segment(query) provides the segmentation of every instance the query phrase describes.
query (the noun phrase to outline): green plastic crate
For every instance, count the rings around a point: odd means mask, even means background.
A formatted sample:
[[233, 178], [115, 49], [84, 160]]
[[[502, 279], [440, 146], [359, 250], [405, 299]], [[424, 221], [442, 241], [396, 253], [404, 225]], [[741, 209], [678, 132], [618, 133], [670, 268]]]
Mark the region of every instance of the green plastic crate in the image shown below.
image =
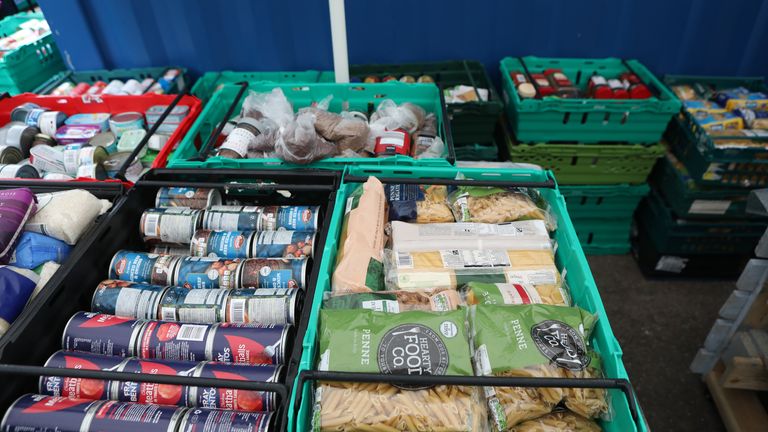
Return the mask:
[[104, 70], [76, 71], [63, 71], [58, 73], [37, 88], [34, 92], [41, 95], [48, 95], [57, 87], [61, 84], [67, 81], [77, 84], [82, 82], [92, 84], [98, 81], [102, 81], [108, 83], [114, 79], [125, 81], [129, 79], [134, 79], [141, 81], [147, 78], [151, 78], [155, 80], [160, 79], [168, 69], [175, 68], [182, 70], [181, 76], [174, 82], [174, 86], [166, 94], [177, 94], [186, 88], [187, 76], [187, 69], [175, 67], [148, 67], [146, 68], [139, 68]]
[[[199, 150], [213, 133], [221, 121], [230, 120], [224, 118], [241, 87], [233, 84], [226, 84], [217, 91], [208, 103], [167, 164], [168, 168], [220, 168], [253, 169], [263, 168], [282, 169], [312, 168], [342, 170], [348, 165], [364, 164], [375, 165], [379, 164], [388, 165], [451, 166], [455, 159], [441, 95], [435, 86], [422, 84], [418, 85], [386, 84], [367, 85], [318, 83], [314, 84], [266, 83], [250, 83], [248, 89], [257, 92], [269, 92], [276, 88], [281, 88], [296, 110], [321, 100], [329, 95], [334, 95], [328, 110], [340, 113], [343, 104], [347, 103], [350, 110], [367, 111], [369, 102], [376, 105], [387, 97], [398, 103], [411, 102], [436, 115], [439, 133], [446, 145], [444, 158], [430, 158], [416, 159], [401, 155], [377, 158], [351, 158], [337, 157], [324, 159], [307, 165], [299, 165], [287, 163], [277, 158], [247, 159], [233, 159], [211, 156], [203, 161], [189, 160], [199, 155]], [[233, 112], [238, 114], [247, 95], [243, 95]]]
[[[33, 90], [58, 72], [66, 68], [52, 34], [48, 34], [34, 41], [7, 52], [0, 59], [0, 92], [7, 92], [13, 95]], [[17, 31], [20, 25], [31, 19], [44, 19], [43, 13], [35, 12], [24, 12], [4, 18], [0, 23], [0, 37], [4, 37]]]
[[584, 251], [585, 255], [595, 256], [616, 255], [623, 255], [629, 253], [631, 249], [631, 242], [619, 242], [621, 243], [609, 244], [582, 244], [582, 248]]
[[192, 88], [191, 93], [205, 103], [210, 99], [218, 87], [223, 84], [232, 84], [242, 82], [256, 83], [265, 81], [283, 83], [314, 83], [319, 81], [320, 71], [308, 70], [306, 71], [264, 71], [242, 72], [234, 71], [206, 72], [197, 80]]
[[487, 144], [476, 144], [460, 146], [455, 148], [456, 160], [459, 161], [498, 161], [500, 158], [499, 153], [500, 149], [495, 142]]
[[629, 215], [616, 220], [606, 219], [597, 219], [587, 218], [583, 219], [573, 218], [572, 221], [581, 245], [584, 249], [588, 247], [592, 248], [624, 246], [624, 249], [619, 253], [624, 253], [629, 250], [629, 244], [632, 220], [631, 212]]
[[[566, 280], [571, 288], [571, 294], [575, 304], [597, 314], [599, 318], [592, 344], [602, 357], [605, 376], [628, 379], [622, 360], [622, 351], [612, 332], [606, 313], [567, 211], [562, 195], [555, 189], [540, 189], [543, 196], [550, 204], [557, 220], [558, 228], [554, 236], [558, 244], [556, 259], [559, 268], [567, 268]], [[361, 165], [348, 167], [347, 174], [362, 177], [373, 175], [382, 178], [419, 178], [428, 183], [430, 179], [453, 179], [460, 175], [467, 179], [527, 182], [542, 182], [547, 180], [549, 173], [540, 170], [484, 169], [464, 169], [449, 167], [374, 167]], [[354, 189], [354, 184], [344, 182], [340, 187], [323, 253], [317, 286], [318, 292], [330, 290], [331, 276], [335, 263], [347, 195]], [[288, 431], [311, 431], [312, 397], [310, 382], [300, 388], [297, 379], [289, 406], [288, 418], [297, 420], [289, 425]], [[623, 431], [649, 430], [641, 414], [637, 425], [632, 421], [627, 400], [620, 391], [609, 390], [612, 406], [612, 421], [603, 421], [602, 425], [605, 431]], [[299, 371], [314, 369], [316, 363], [317, 325], [323, 296], [317, 294], [313, 300], [310, 322], [303, 344], [303, 350]], [[299, 410], [295, 413], [295, 403], [299, 390], [303, 393]]]
[[569, 213], [574, 220], [587, 218], [596, 219], [631, 218], [640, 200], [649, 192], [648, 184], [634, 185], [620, 184], [608, 186], [561, 186], [560, 190], [566, 201]]
[[675, 216], [663, 198], [654, 191], [641, 204], [638, 211], [638, 218], [644, 226], [652, 227], [650, 233], [656, 250], [668, 254], [723, 254], [728, 253], [739, 254], [751, 252], [768, 226], [768, 223], [760, 221], [732, 220], [704, 220], [682, 219]]
[[697, 186], [685, 167], [674, 155], [668, 154], [658, 164], [651, 178], [656, 190], [664, 197], [676, 216], [683, 218], [703, 218], [707, 219], [728, 217], [729, 218], [760, 218], [746, 212], [746, 203], [749, 190], [736, 188], [722, 188]]
[[[484, 88], [489, 90], [488, 101], [472, 102], [457, 104], [447, 104], [447, 111], [451, 121], [453, 142], [457, 148], [464, 145], [472, 146], [476, 143], [492, 142], [496, 121], [503, 108], [503, 103], [488, 75], [484, 65], [477, 61], [459, 60], [454, 61], [399, 64], [391, 64], [351, 65], [350, 70], [350, 80], [363, 81], [366, 76], [375, 76], [381, 79], [389, 74], [399, 78], [404, 75], [409, 75], [417, 78], [422, 75], [430, 75], [440, 87], [445, 88], [463, 84], [477, 88]], [[320, 77], [320, 82], [334, 82], [335, 76], [334, 72], [323, 72]]]
[[[612, 142], [654, 143], [659, 141], [671, 117], [680, 110], [680, 103], [669, 89], [638, 61], [632, 60], [623, 61], [615, 58], [597, 59], [564, 59], [527, 56], [520, 58], [505, 57], [500, 63], [503, 95], [512, 128], [518, 139], [523, 142], [577, 142], [581, 143]], [[563, 99], [549, 96], [542, 99], [520, 99], [510, 73], [517, 71], [521, 72], [540, 73], [549, 68], [561, 69], [578, 88], [585, 89], [592, 74], [598, 73], [608, 78], [614, 78], [632, 69], [656, 96], [646, 99]]]

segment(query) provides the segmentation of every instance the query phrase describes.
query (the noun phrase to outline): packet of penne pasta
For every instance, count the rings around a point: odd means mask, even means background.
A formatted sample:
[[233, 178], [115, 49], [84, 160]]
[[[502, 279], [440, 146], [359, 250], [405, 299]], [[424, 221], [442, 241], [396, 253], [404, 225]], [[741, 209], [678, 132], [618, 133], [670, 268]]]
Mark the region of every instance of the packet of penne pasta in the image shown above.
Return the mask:
[[412, 291], [383, 291], [367, 293], [358, 293], [339, 295], [333, 295], [327, 292], [323, 302], [323, 309], [368, 309], [382, 312], [397, 313], [412, 310], [434, 311], [438, 312], [456, 310], [459, 306], [464, 304], [458, 293], [453, 290], [443, 290], [438, 292]]
[[535, 419], [526, 421], [512, 428], [510, 432], [599, 432], [603, 429], [592, 420], [567, 411], [557, 411]]
[[397, 221], [391, 221], [391, 249], [404, 252], [439, 250], [444, 249], [467, 249], [476, 250], [480, 249], [527, 250], [552, 250], [553, 244], [543, 220], [529, 220], [496, 224], [467, 222], [416, 224]]
[[450, 192], [447, 198], [457, 222], [499, 223], [528, 220], [541, 220], [545, 221], [549, 230], [553, 232], [556, 228], [556, 220], [550, 213], [548, 204], [535, 189], [521, 188], [508, 188], [473, 186], [461, 186]]
[[521, 280], [516, 280], [509, 283], [494, 283], [470, 282], [460, 288], [462, 300], [468, 305], [474, 305], [479, 304], [488, 305], [545, 304], [570, 306], [570, 298], [564, 285], [559, 286], [549, 285], [539, 285], [535, 286]]

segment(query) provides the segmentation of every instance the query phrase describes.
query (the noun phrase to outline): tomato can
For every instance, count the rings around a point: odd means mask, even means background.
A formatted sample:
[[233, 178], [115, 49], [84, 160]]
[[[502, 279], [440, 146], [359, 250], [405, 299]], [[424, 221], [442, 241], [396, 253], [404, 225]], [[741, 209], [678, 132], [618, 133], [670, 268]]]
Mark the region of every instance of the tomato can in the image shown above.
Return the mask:
[[145, 242], [159, 242], [170, 243], [189, 244], [195, 232], [200, 226], [204, 211], [184, 208], [153, 208], [145, 211], [142, 215], [140, 222], [140, 228]]
[[205, 324], [223, 322], [226, 315], [225, 311], [230, 291], [226, 289], [189, 289], [181, 287], [172, 287], [165, 291], [159, 302], [160, 319], [164, 321], [175, 321], [189, 323], [201, 323]]
[[267, 325], [272, 324], [279, 325], [294, 324], [298, 306], [303, 295], [303, 291], [292, 288], [268, 288], [252, 289], [233, 289], [229, 295], [227, 304], [225, 321], [236, 323], [251, 323]]
[[99, 402], [98, 408], [94, 409], [92, 415], [86, 418], [81, 431], [95, 432], [100, 431], [130, 431], [153, 432], [172, 432], [177, 430], [184, 413], [189, 409], [171, 406], [152, 405], [145, 405], [136, 403], [112, 401]]
[[[105, 380], [59, 376], [41, 376], [39, 380], [39, 393], [43, 395], [96, 400], [109, 399], [111, 393], [112, 381]], [[44, 366], [49, 367], [88, 370], [111, 371], [117, 370], [128, 360], [121, 357], [64, 351], [59, 351], [54, 353], [46, 362]], [[66, 371], [61, 373], [66, 375]]]
[[242, 266], [239, 282], [239, 287], [248, 288], [304, 288], [306, 283], [307, 259], [270, 259], [255, 258], [242, 260], [241, 268]]
[[109, 275], [110, 279], [117, 279], [125, 281], [167, 286], [171, 285], [172, 280], [180, 260], [178, 256], [163, 255], [141, 252], [135, 252], [124, 250], [117, 252], [111, 261]]
[[315, 237], [315, 232], [289, 231], [265, 231], [258, 233], [251, 246], [250, 257], [259, 258], [307, 258], [313, 256]]
[[179, 257], [179, 262], [175, 272], [172, 285], [180, 286], [191, 289], [206, 289], [223, 288], [230, 289], [235, 288], [239, 285], [239, 280], [241, 261], [238, 259], [223, 259], [204, 257]]
[[221, 258], [248, 258], [255, 236], [254, 232], [236, 231], [215, 231], [203, 229], [196, 231], [192, 239], [189, 252], [193, 256]]
[[99, 283], [92, 298], [91, 311], [136, 319], [157, 319], [160, 301], [168, 287], [163, 286], [108, 279]]
[[129, 357], [134, 354], [137, 341], [146, 321], [125, 318], [94, 312], [79, 312], [71, 317], [65, 328], [62, 337], [62, 349], [69, 351], [89, 352], [95, 354], [111, 355], [123, 357]]
[[159, 321], [148, 321], [144, 327], [137, 344], [137, 356], [143, 359], [157, 359], [191, 361], [198, 362], [211, 359], [207, 354], [206, 344], [208, 338], [213, 331], [213, 326], [209, 324], [193, 324]]
[[206, 353], [207, 359], [226, 363], [245, 364], [283, 364], [287, 356], [289, 339], [292, 334], [292, 326], [263, 325], [232, 323], [216, 324], [211, 333], [207, 336]]
[[221, 194], [217, 189], [188, 187], [163, 187], [158, 190], [155, 202], [155, 206], [159, 208], [172, 207], [184, 207], [194, 209], [205, 209], [211, 206], [221, 204], [222, 200]]
[[93, 410], [105, 402], [86, 399], [75, 399], [42, 395], [26, 394], [17, 399], [7, 410], [0, 425], [0, 429], [4, 432], [32, 432], [85, 431], [89, 430], [82, 427], [87, 418], [93, 414]]
[[[189, 387], [185, 385], [165, 384], [146, 382], [120, 381], [112, 384], [112, 393], [110, 399], [123, 402], [134, 402], [144, 404], [152, 404], [186, 406], [191, 406]], [[161, 361], [132, 358], [127, 360], [121, 365], [120, 372], [159, 375], [191, 376], [197, 366], [196, 362], [174, 361], [165, 360]]]
[[[224, 409], [249, 412], [272, 411], [277, 410], [277, 395], [273, 392], [243, 390], [213, 387], [192, 387], [192, 398], [197, 407], [205, 408]], [[212, 378], [245, 381], [275, 383], [280, 381], [283, 369], [283, 365], [248, 365], [214, 362], [203, 362], [196, 368], [193, 376], [203, 378]]]
[[244, 432], [266, 432], [272, 430], [272, 413], [264, 412], [245, 412], [200, 408], [194, 408], [185, 412], [180, 425], [178, 432], [217, 432], [221, 431]]

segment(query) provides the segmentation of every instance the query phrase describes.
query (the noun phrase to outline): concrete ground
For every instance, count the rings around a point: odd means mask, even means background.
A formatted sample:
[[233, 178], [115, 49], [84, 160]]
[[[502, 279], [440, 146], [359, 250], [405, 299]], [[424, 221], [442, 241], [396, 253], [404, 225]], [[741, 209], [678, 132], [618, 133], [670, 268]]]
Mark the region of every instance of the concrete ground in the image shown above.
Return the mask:
[[689, 372], [688, 367], [696, 352], [700, 348], [722, 305], [735, 286], [735, 281], [650, 280], [643, 277], [631, 255], [615, 256], [590, 256], [588, 260], [601, 295], [615, 335], [622, 347], [625, 365], [651, 429], [658, 431], [725, 431], [717, 409], [700, 377]]

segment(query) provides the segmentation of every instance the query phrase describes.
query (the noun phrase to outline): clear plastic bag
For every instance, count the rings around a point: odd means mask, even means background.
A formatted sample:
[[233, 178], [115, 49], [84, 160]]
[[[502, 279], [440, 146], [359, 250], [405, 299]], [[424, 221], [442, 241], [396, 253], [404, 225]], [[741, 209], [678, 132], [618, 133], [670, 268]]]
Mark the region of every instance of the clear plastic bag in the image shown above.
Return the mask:
[[548, 205], [538, 192], [532, 189], [520, 188], [505, 188], [468, 186], [458, 188], [449, 194], [448, 199], [457, 221], [468, 222], [499, 223], [535, 219], [544, 220], [551, 231], [556, 229], [556, 223], [555, 219], [548, 210]]
[[510, 429], [510, 432], [599, 432], [602, 430], [600, 426], [592, 420], [567, 411], [557, 411], [532, 420], [525, 421]]
[[280, 127], [285, 127], [294, 120], [294, 111], [292, 106], [280, 88], [274, 88], [271, 92], [265, 93], [258, 93], [251, 90], [242, 105], [242, 116], [257, 119], [264, 117], [270, 119]]
[[461, 287], [460, 290], [463, 302], [468, 305], [483, 304], [546, 304], [566, 306], [570, 306], [570, 297], [563, 286], [551, 285], [532, 285], [521, 280], [508, 283], [493, 283], [471, 282]]
[[277, 156], [287, 162], [299, 164], [306, 164], [338, 154], [338, 148], [318, 135], [314, 128], [315, 118], [314, 114], [307, 112], [303, 112], [297, 116], [295, 121], [288, 124], [282, 131], [275, 144], [275, 149]]
[[[553, 246], [548, 231], [544, 222], [540, 220], [534, 220], [511, 222], [500, 224], [493, 224], [466, 222], [448, 223], [433, 223], [413, 224], [396, 220], [391, 223], [391, 248], [400, 251], [415, 251], [453, 249], [495, 249], [518, 250], [552, 250]], [[437, 203], [429, 207], [430, 212], [421, 212], [422, 207], [417, 207], [417, 216], [426, 219], [438, 219], [434, 215], [443, 216], [445, 210], [450, 213], [447, 206], [439, 206]], [[393, 203], [390, 199], [390, 221], [396, 216], [407, 213], [408, 208], [402, 209], [399, 214], [393, 215]]]
[[314, 113], [316, 117], [315, 128], [318, 134], [327, 140], [335, 143], [341, 151], [351, 150], [357, 152], [364, 149], [368, 138], [369, 128], [366, 122], [354, 117], [346, 118], [338, 114], [333, 113], [320, 109], [314, 109]]
[[376, 139], [380, 137], [387, 131], [402, 129], [411, 134], [417, 131], [423, 123], [427, 113], [420, 107], [411, 103], [406, 102], [398, 106], [394, 101], [387, 99], [380, 103], [375, 112], [371, 114], [369, 123], [370, 131], [366, 147], [367, 150], [372, 153], [375, 145]]
[[385, 291], [365, 293], [355, 293], [339, 295], [333, 295], [329, 292], [325, 293], [322, 308], [327, 309], [366, 309], [394, 313], [398, 313], [402, 311], [419, 310], [440, 312], [444, 311], [455, 310], [464, 303], [456, 291], [450, 290], [445, 290], [437, 292], [415, 291]]
[[437, 133], [437, 119], [434, 113], [429, 113], [426, 117], [420, 129], [414, 134], [412, 156], [417, 159], [424, 158], [439, 158], [444, 154], [445, 148], [444, 143]]

